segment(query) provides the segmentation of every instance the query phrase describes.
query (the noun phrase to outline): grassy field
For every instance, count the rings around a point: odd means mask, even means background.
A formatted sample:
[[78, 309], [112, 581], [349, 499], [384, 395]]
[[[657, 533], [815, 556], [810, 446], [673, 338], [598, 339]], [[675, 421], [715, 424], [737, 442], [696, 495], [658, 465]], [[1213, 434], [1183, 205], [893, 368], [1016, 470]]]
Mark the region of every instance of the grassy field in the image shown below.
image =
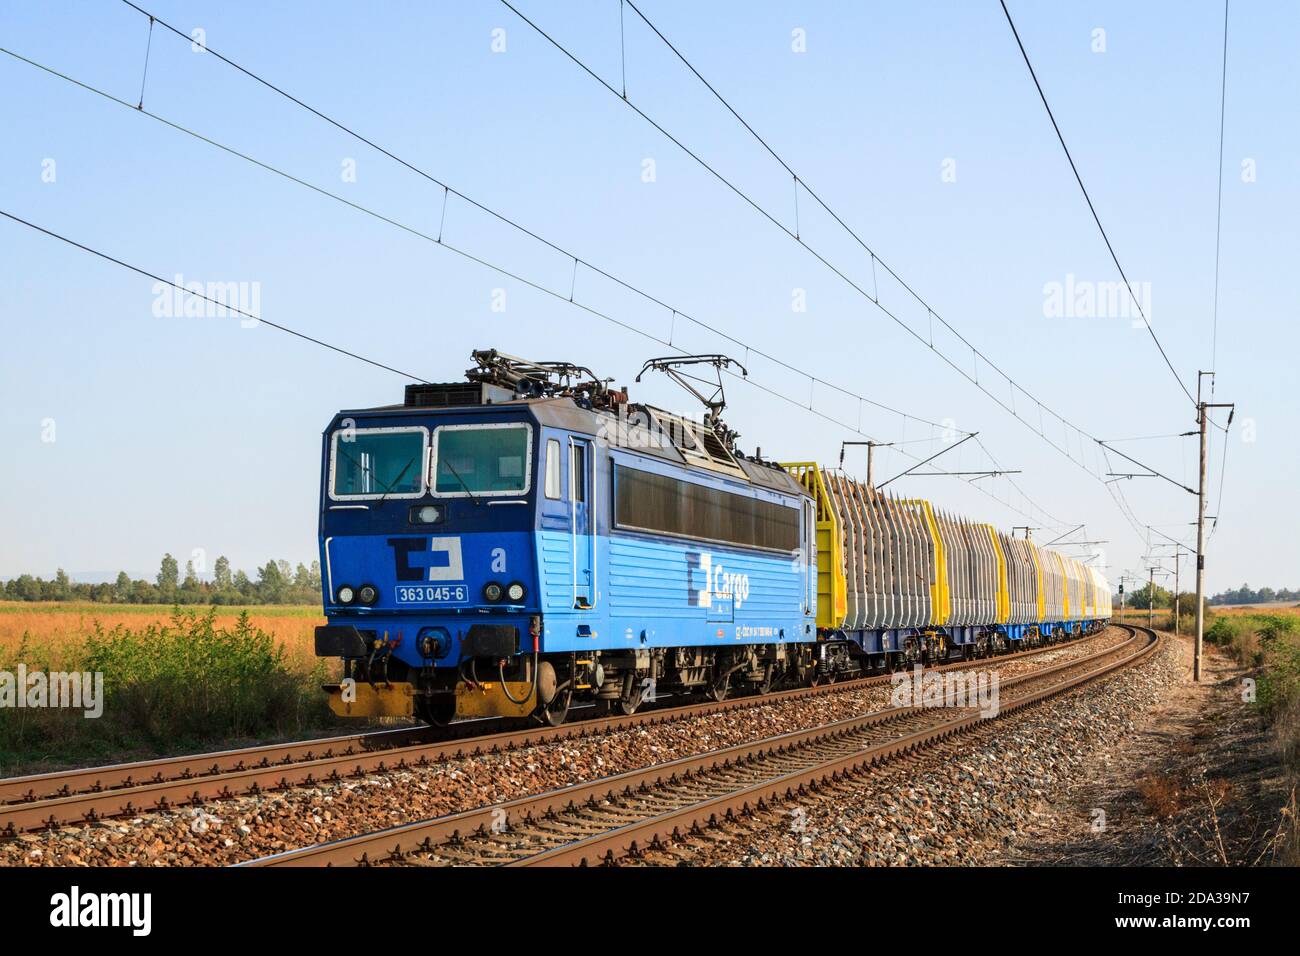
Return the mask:
[[314, 654], [313, 631], [324, 620], [319, 608], [305, 606], [205, 607], [178, 609], [147, 605], [0, 602], [0, 672], [16, 674], [20, 663], [29, 671], [99, 672], [103, 675], [103, 716], [88, 719], [81, 710], [64, 707], [7, 708], [0, 723], [0, 777], [69, 765], [127, 760], [261, 740], [297, 737], [337, 729], [340, 723], [329, 713], [319, 684], [335, 676]]
[[[59, 662], [66, 650], [78, 648], [99, 624], [105, 631], [120, 626], [130, 629], [171, 622], [173, 607], [158, 605], [108, 605], [85, 602], [18, 602], [0, 601], [0, 659], [4, 659], [21, 645], [26, 635], [30, 653], [39, 654], [44, 668]], [[214, 607], [217, 624], [233, 625], [246, 611], [253, 626], [272, 635], [294, 660], [313, 660], [313, 636], [315, 625], [326, 623], [320, 607], [295, 605], [255, 605], [246, 607], [232, 606]], [[208, 607], [202, 606], [195, 609], [203, 613]]]

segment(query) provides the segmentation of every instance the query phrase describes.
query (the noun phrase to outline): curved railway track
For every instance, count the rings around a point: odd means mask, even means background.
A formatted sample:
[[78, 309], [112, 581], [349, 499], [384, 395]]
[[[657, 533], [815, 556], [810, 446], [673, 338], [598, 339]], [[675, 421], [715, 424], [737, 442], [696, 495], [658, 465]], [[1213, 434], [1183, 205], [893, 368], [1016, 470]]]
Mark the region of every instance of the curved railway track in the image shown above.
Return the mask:
[[293, 850], [241, 864], [245, 866], [369, 865], [401, 862], [422, 865], [583, 865], [607, 863], [659, 846], [733, 816], [757, 810], [895, 758], [912, 754], [1143, 660], [1155, 650], [1159, 640], [1154, 631], [1121, 624], [1132, 636], [1124, 643], [1001, 682], [1000, 689], [1025, 688], [990, 717], [971, 707], [893, 708], [688, 757], [528, 797], [328, 843]]
[[[0, 779], [0, 840], [27, 832], [185, 806], [198, 806], [209, 801], [421, 767], [471, 754], [496, 753], [719, 713], [731, 712], [786, 701], [888, 684], [891, 675], [883, 674], [853, 680], [713, 702], [658, 706], [629, 716], [603, 716], [555, 727], [535, 727], [487, 732], [510, 722], [491, 720], [468, 722], [437, 730], [427, 727], [403, 728], [13, 778]], [[956, 661], [927, 669], [937, 671], [959, 670], [1040, 655], [1068, 645], [1057, 643], [991, 658]], [[1069, 643], [1102, 638], [1108, 630]]]

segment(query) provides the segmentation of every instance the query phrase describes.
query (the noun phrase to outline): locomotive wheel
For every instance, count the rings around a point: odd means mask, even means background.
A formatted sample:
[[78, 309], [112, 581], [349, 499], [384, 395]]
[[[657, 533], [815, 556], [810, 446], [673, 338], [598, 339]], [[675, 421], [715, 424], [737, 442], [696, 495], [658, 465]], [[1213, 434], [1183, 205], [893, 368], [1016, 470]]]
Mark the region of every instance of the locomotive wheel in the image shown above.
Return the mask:
[[543, 724], [550, 726], [557, 727], [565, 723], [572, 698], [572, 689], [568, 688], [558, 693], [550, 703], [542, 705], [537, 712], [536, 715]]
[[646, 700], [640, 685], [633, 680], [627, 693], [615, 701], [610, 701], [610, 710], [617, 709], [623, 716], [632, 716]]

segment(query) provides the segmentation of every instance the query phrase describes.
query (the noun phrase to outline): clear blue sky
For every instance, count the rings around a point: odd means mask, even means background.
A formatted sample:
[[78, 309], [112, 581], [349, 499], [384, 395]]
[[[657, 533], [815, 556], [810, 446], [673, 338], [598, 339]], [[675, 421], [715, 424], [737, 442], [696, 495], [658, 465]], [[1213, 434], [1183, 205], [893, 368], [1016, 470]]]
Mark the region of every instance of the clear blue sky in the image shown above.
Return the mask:
[[[1144, 546], [1103, 488], [904, 333], [496, 2], [256, 4], [152, 0], [141, 4], [185, 30], [204, 27], [209, 44], [463, 191], [665, 300], [829, 381], [936, 421], [975, 431], [1036, 503], [1105, 545], [1109, 576], [1139, 565]], [[696, 3], [644, 0], [641, 8], [826, 200], [959, 330], [1064, 415], [1101, 438], [1172, 434], [1194, 428], [1192, 411], [1143, 330], [1124, 318], [1045, 317], [1045, 284], [1117, 280], [997, 3]], [[233, 318], [155, 318], [152, 282], [0, 220], [0, 440], [0, 576], [128, 570], [152, 575], [161, 552], [227, 554], [236, 566], [314, 556], [319, 432], [336, 409], [399, 401], [404, 380]], [[438, 381], [459, 378], [475, 346], [580, 362], [625, 382], [661, 347], [7, 57], [0, 55], [0, 207], [167, 277], [259, 283], [262, 315]], [[1222, 3], [1017, 3], [1010, 8], [1130, 279], [1150, 283], [1153, 324], [1186, 382], [1210, 364]], [[1299, 584], [1295, 378], [1300, 137], [1295, 118], [1300, 7], [1237, 0], [1230, 26], [1217, 395], [1240, 406], [1228, 450], [1226, 491], [1209, 559], [1209, 587]], [[443, 197], [437, 188], [165, 32], [154, 30], [145, 108], [425, 231], [437, 232]], [[628, 97], [789, 222], [794, 218], [791, 179], [629, 13], [626, 40]], [[133, 102], [138, 99], [148, 20], [115, 1], [3, 5], [0, 45]], [[848, 431], [743, 384], [730, 388], [730, 423], [770, 458], [835, 460]], [[621, 83], [618, 2], [520, 3], [521, 8], [617, 86]], [[567, 290], [571, 265], [452, 203], [445, 237], [548, 285]], [[1163, 482], [1131, 480], [1123, 487], [1137, 517], [1189, 541], [1195, 499]], [[923, 478], [893, 486], [1007, 528], [1026, 520], [952, 478]], [[579, 277], [578, 297], [665, 337], [670, 316]], [[1175, 437], [1118, 446], [1194, 485], [1195, 443]], [[804, 201], [800, 228], [808, 242], [862, 274], [862, 255]], [[881, 440], [932, 438], [931, 430], [867, 409], [861, 427]], [[754, 379], [807, 402], [808, 382], [753, 360]], [[666, 381], [635, 385], [634, 397], [693, 411]], [[703, 352], [739, 350], [678, 326], [678, 342]], [[988, 466], [972, 442], [945, 460], [953, 470]], [[878, 478], [910, 464], [888, 449], [879, 453]], [[857, 409], [819, 395], [817, 406], [856, 422]], [[806, 289], [807, 312], [792, 312], [793, 289]], [[1211, 514], [1223, 444], [1215, 437]], [[899, 291], [881, 287], [884, 305], [906, 306]], [[492, 53], [493, 29], [505, 29], [506, 52]], [[793, 30], [805, 30], [807, 52], [791, 51]], [[1095, 28], [1105, 29], [1106, 52], [1092, 52]], [[506, 311], [491, 310], [496, 288], [506, 289]], [[642, 182], [644, 159], [655, 160], [656, 181]]]

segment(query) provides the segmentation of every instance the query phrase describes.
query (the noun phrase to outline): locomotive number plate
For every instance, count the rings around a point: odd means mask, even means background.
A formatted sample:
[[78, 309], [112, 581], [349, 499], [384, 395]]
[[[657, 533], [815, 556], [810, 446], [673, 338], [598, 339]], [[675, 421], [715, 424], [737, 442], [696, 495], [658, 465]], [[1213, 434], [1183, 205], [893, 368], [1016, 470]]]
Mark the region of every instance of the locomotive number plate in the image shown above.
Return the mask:
[[463, 605], [468, 603], [469, 591], [467, 585], [401, 585], [396, 587], [396, 603], [403, 604]]

